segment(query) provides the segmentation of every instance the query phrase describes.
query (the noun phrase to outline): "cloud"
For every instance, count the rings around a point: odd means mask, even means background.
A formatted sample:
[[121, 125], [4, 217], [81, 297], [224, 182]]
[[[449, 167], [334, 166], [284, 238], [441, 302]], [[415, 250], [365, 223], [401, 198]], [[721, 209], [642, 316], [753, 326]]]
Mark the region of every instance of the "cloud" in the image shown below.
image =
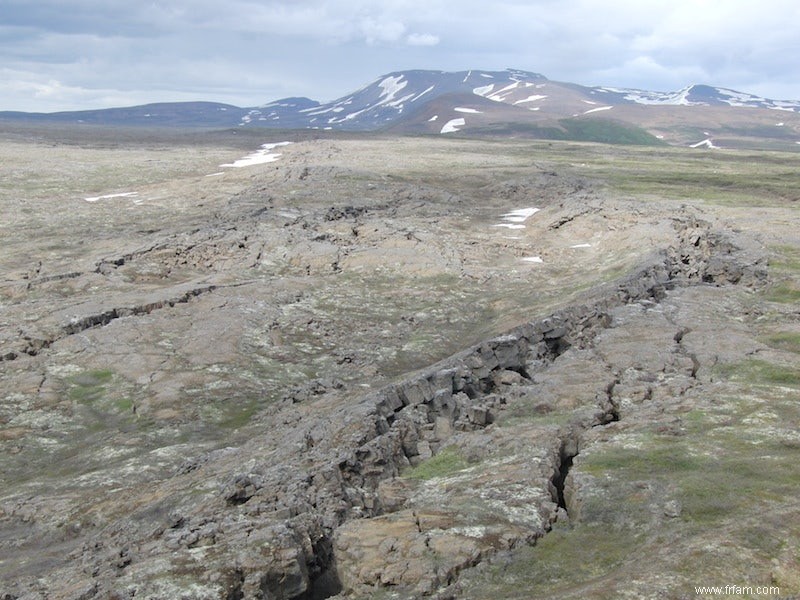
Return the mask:
[[800, 35], [800, 7], [795, 0], [647, 0], [498, 0], [490, 5], [474, 0], [261, 0], [175, 0], [156, 2], [124, 2], [120, 0], [72, 0], [67, 11], [62, 0], [0, 0], [4, 17], [0, 26], [0, 72], [5, 73], [0, 108], [50, 109], [78, 104], [143, 98], [206, 99], [250, 106], [288, 95], [305, 95], [323, 100], [339, 97], [387, 72], [410, 68], [457, 70], [514, 67], [538, 72], [556, 80], [670, 91], [692, 83], [707, 83], [786, 98], [800, 98]]
[[435, 46], [439, 44], [440, 40], [438, 36], [428, 33], [413, 33], [407, 36], [406, 41], [407, 44], [413, 46]]
[[389, 19], [379, 19], [371, 16], [366, 17], [361, 20], [359, 29], [364, 38], [369, 45], [384, 42], [395, 42], [401, 38], [406, 30], [406, 26], [401, 22]]

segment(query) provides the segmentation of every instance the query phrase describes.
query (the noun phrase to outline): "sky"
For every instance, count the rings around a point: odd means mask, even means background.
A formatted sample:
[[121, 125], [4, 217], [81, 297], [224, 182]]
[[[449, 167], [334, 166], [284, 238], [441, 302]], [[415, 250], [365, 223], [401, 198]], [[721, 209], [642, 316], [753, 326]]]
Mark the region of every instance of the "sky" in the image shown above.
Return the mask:
[[252, 108], [287, 96], [305, 96], [324, 102], [339, 98], [390, 72], [409, 69], [461, 70], [514, 68], [540, 73], [556, 81], [672, 92], [699, 82], [782, 100], [800, 100], [800, 2], [787, 0], [405, 0], [0, 0], [0, 110], [48, 112], [136, 105], [154, 102], [208, 100]]

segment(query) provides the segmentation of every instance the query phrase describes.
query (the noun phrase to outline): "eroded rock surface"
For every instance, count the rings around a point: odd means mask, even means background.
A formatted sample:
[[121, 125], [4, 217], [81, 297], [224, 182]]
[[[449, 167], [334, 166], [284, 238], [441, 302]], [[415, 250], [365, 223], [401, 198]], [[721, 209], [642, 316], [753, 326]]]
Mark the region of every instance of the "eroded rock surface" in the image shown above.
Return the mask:
[[[15, 271], [3, 284], [3, 495], [0, 506], [0, 591], [14, 598], [308, 598], [372, 596], [385, 588], [409, 597], [482, 597], [494, 567], [551, 535], [552, 529], [608, 518], [601, 509], [616, 501], [598, 471], [580, 471], [603, 444], [620, 444], [644, 427], [677, 438], [685, 430], [684, 413], [717, 395], [718, 363], [733, 364], [766, 349], [740, 315], [744, 299], [766, 284], [766, 256], [756, 242], [688, 209], [675, 211], [605, 198], [582, 179], [504, 159], [514, 178], [499, 182], [463, 165], [467, 185], [431, 173], [412, 160], [380, 169], [348, 144], [320, 141], [287, 146], [285, 160], [175, 223], [139, 234], [110, 253], [105, 243], [87, 249], [71, 268], [43, 261], [32, 271]], [[659, 482], [642, 484], [650, 526], [680, 520], [691, 508]], [[542, 208], [519, 229], [504, 227], [503, 215], [525, 205]], [[435, 143], [419, 161], [447, 159]], [[164, 219], [154, 207], [144, 221]]]

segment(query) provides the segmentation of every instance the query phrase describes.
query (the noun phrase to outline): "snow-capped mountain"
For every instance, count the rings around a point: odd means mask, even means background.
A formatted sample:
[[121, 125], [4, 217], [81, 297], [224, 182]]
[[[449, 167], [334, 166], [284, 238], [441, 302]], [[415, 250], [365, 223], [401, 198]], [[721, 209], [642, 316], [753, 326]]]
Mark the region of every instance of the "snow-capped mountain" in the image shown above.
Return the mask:
[[632, 89], [605, 87], [598, 87], [590, 88], [592, 93], [610, 104], [629, 103], [648, 105], [718, 106], [760, 108], [800, 112], [800, 101], [779, 101], [733, 90], [705, 85], [692, 85], [678, 91], [663, 93]]
[[[676, 92], [663, 92], [607, 87], [590, 87], [551, 81], [541, 74], [512, 69], [502, 71], [475, 70], [456, 72], [417, 70], [395, 72], [384, 75], [353, 93], [328, 103], [319, 103], [303, 98], [289, 98], [248, 110], [242, 119], [242, 125], [287, 128], [306, 128], [328, 130], [379, 130], [397, 125], [420, 113], [441, 97], [448, 96], [458, 103], [477, 102], [482, 99], [551, 117], [571, 117], [607, 111], [616, 106], [632, 104], [652, 106], [720, 106], [759, 108], [800, 112], [800, 101], [776, 101], [732, 90], [702, 85], [693, 85]], [[484, 103], [481, 108], [452, 106], [457, 115], [428, 115], [425, 121], [432, 124], [424, 129], [432, 134], [438, 128], [450, 132], [462, 130], [470, 120], [465, 114], [481, 114], [492, 111]], [[530, 121], [532, 114], [525, 117], [518, 117]]]
[[399, 71], [383, 75], [360, 89], [331, 102], [323, 103], [304, 97], [283, 98], [258, 107], [246, 108], [207, 102], [157, 104], [125, 108], [43, 114], [0, 112], [0, 121], [21, 120], [96, 123], [100, 124], [199, 127], [230, 127], [308, 130], [381, 131], [417, 134], [521, 135], [536, 138], [611, 141], [626, 143], [668, 143], [711, 147], [740, 146], [800, 150], [800, 101], [779, 101], [720, 87], [693, 85], [672, 93], [603, 86], [592, 87], [550, 80], [538, 73], [511, 69], [500, 71], [473, 70], [456, 72], [424, 70]]
[[413, 70], [392, 73], [382, 76], [355, 92], [329, 103], [321, 104], [306, 100], [304, 106], [292, 98], [274, 102], [261, 107], [250, 109], [243, 118], [243, 123], [272, 127], [353, 130], [372, 130], [381, 129], [414, 112], [440, 96], [448, 94], [488, 94], [490, 90], [512, 89], [517, 86], [533, 86], [533, 82], [546, 80], [543, 75], [515, 70], [498, 72], [480, 71], [447, 72], [441, 71]]

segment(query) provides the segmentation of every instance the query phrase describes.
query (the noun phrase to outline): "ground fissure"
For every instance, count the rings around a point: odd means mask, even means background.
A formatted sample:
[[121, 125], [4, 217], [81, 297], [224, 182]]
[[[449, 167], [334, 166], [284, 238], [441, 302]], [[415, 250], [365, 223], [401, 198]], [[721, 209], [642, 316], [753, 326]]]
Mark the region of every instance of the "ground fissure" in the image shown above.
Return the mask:
[[[13, 581], [1, 593], [47, 597], [171, 597], [186, 589], [199, 598], [354, 597], [398, 593], [406, 597], [469, 598], [514, 596], [487, 592], [494, 569], [512, 570], [531, 550], [538, 558], [514, 576], [526, 581], [558, 540], [579, 539], [566, 550], [595, 547], [594, 526], [625, 546], [629, 522], [645, 532], [719, 514], [687, 492], [701, 469], [714, 478], [712, 455], [726, 431], [714, 426], [727, 376], [756, 347], [763, 362], [774, 357], [747, 337], [744, 322], [725, 321], [724, 336], [713, 335], [711, 311], [732, 312], [752, 300], [752, 318], [772, 318], [756, 304], [767, 272], [763, 255], [747, 235], [722, 225], [712, 214], [674, 204], [612, 198], [586, 182], [570, 148], [560, 149], [564, 164], [531, 168], [527, 145], [507, 154], [458, 140], [475, 154], [460, 156], [433, 139], [424, 158], [413, 155], [421, 142], [393, 139], [392, 161], [363, 150], [358, 162], [344, 155], [373, 143], [319, 140], [286, 146], [284, 158], [264, 170], [200, 180], [197, 193], [183, 203], [143, 189], [128, 209], [137, 233], [123, 244], [104, 235], [86, 238], [86, 245], [59, 239], [76, 264], [41, 250], [29, 277], [17, 233], [4, 260], [12, 266], [3, 285], [3, 345], [18, 355], [3, 362], [0, 437], [4, 495], [0, 502], [0, 579]], [[95, 203], [94, 212], [124, 232], [127, 222], [110, 203]], [[696, 455], [682, 446], [700, 422], [712, 432]], [[206, 286], [214, 288], [173, 305], [163, 301]], [[448, 170], [475, 161], [464, 180]], [[20, 350], [36, 340], [51, 340], [30, 355]], [[675, 479], [654, 475], [662, 465], [677, 471]], [[748, 362], [741, 370], [759, 374], [763, 364]], [[569, 559], [577, 574], [587, 561]], [[61, 331], [76, 317], [75, 331]], [[753, 412], [748, 422], [769, 418]]]

